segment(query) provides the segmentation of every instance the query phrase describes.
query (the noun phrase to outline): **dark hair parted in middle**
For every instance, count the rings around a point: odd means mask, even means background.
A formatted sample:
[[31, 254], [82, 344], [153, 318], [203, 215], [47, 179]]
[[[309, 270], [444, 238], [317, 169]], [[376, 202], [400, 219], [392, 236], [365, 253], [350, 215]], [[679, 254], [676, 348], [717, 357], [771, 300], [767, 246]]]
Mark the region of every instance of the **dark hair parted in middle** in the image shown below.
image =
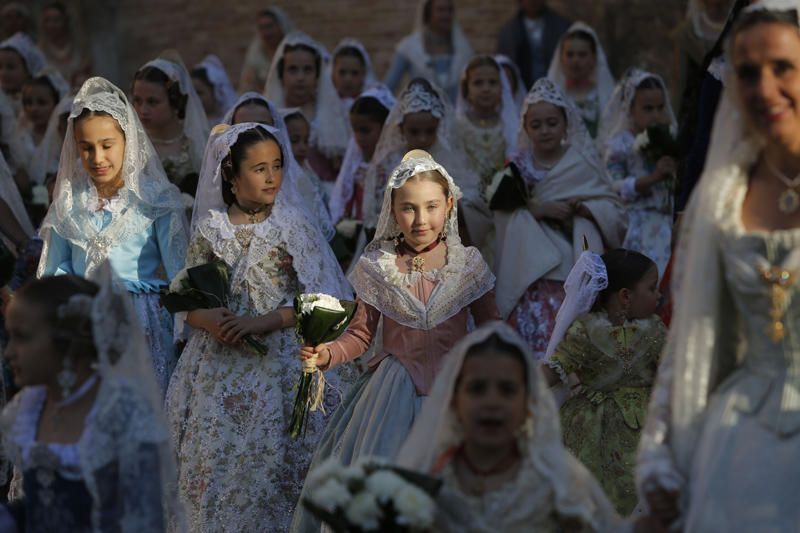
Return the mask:
[[270, 140], [276, 143], [281, 154], [281, 161], [284, 166], [285, 158], [280, 143], [276, 137], [261, 127], [255, 127], [239, 134], [235, 143], [230, 148], [228, 155], [221, 161], [222, 189], [222, 194], [224, 202], [229, 206], [235, 202], [235, 196], [232, 189], [232, 184], [240, 174], [242, 161], [245, 159], [248, 149], [257, 143]]

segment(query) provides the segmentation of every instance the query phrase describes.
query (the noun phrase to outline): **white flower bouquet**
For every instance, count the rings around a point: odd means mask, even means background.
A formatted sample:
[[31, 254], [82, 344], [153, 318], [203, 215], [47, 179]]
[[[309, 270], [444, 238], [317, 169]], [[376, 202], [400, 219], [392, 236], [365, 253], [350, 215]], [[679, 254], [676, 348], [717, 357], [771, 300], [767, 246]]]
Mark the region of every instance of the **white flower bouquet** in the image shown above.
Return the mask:
[[310, 495], [301, 502], [312, 514], [326, 524], [336, 533], [363, 533], [375, 531], [395, 533], [425, 532], [432, 527], [435, 513], [435, 497], [441, 485], [441, 481], [422, 474], [392, 466], [375, 459], [366, 458], [349, 467], [344, 467], [334, 459], [330, 459], [309, 474], [306, 484]]
[[[355, 302], [339, 299], [326, 294], [301, 294], [295, 298], [296, 330], [298, 337], [303, 344], [314, 346], [335, 340], [345, 331], [356, 309]], [[289, 428], [289, 433], [292, 438], [297, 438], [304, 430], [306, 424], [308, 412], [320, 409], [323, 405], [325, 380], [321, 372], [317, 369], [315, 360], [309, 359], [304, 362]], [[313, 387], [314, 377], [318, 379]]]

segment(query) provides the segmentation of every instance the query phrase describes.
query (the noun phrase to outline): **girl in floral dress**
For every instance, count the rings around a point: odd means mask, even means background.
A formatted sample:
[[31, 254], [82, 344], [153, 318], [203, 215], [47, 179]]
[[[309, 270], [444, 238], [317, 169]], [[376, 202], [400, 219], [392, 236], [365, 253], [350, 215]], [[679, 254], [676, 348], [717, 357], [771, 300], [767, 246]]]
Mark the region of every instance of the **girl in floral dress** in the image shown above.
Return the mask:
[[[324, 293], [343, 299], [351, 296], [343, 273], [296, 189], [293, 167], [284, 165], [290, 151], [274, 128], [254, 123], [241, 123], [215, 133], [209, 144], [198, 194], [192, 233], [186, 264], [190, 267], [221, 260], [230, 270], [228, 307], [188, 312], [185, 320], [193, 329], [169, 387], [166, 404], [178, 459], [180, 492], [185, 503], [191, 532], [235, 532], [286, 531], [316, 442], [326, 422], [321, 415], [311, 416], [304, 439], [294, 441], [287, 434], [300, 367], [296, 357], [298, 347], [292, 303], [301, 292]], [[263, 357], [240, 342], [248, 334], [267, 349]], [[337, 404], [333, 392], [325, 398], [327, 412], [331, 413]], [[333, 388], [339, 384], [334, 374], [330, 376]]]

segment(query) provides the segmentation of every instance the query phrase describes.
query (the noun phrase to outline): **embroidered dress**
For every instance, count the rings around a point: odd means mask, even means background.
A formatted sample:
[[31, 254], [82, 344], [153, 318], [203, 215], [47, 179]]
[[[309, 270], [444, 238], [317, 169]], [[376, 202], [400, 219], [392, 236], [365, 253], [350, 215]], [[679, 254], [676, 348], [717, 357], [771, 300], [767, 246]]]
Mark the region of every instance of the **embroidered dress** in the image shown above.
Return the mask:
[[[123, 92], [103, 78], [89, 78], [79, 92], [72, 106], [54, 193], [54, 200], [42, 225], [41, 234], [44, 244], [37, 276], [69, 273], [89, 277], [105, 259], [109, 261], [121, 285], [132, 294], [137, 315], [144, 328], [161, 388], [165, 391], [177, 358], [173, 344], [173, 320], [159, 302], [158, 291], [168, 283], [164, 276], [175, 276], [183, 267], [188, 238], [182, 200], [177, 189], [169, 183], [139, 120]], [[92, 180], [77, 159], [78, 149], [73, 131], [75, 118], [85, 109], [108, 112], [125, 133], [124, 163], [121, 172], [125, 183], [114, 198], [106, 200], [99, 198]]]
[[565, 382], [568, 375], [575, 373], [581, 382], [579, 388], [561, 408], [561, 422], [564, 444], [595, 476], [621, 515], [630, 515], [637, 503], [634, 473], [636, 450], [645, 421], [650, 392], [666, 336], [666, 329], [658, 316], [627, 322], [621, 326], [612, 326], [605, 312], [592, 312], [574, 321], [548, 362], [562, 377]]
[[[293, 440], [287, 434], [301, 368], [297, 355], [299, 347], [295, 330], [291, 327], [252, 337], [266, 348], [267, 356], [260, 356], [243, 346], [223, 345], [205, 330], [193, 330], [169, 386], [166, 404], [178, 460], [179, 489], [186, 507], [191, 532], [260, 532], [266, 528], [287, 531], [315, 444], [326, 423], [323, 413], [311, 413], [304, 438]], [[211, 138], [196, 203], [208, 215], [195, 223], [187, 259], [187, 268], [219, 259], [229, 267], [230, 310], [237, 315], [259, 316], [292, 304], [299, 292], [324, 293], [340, 298], [350, 297], [350, 291], [327, 244], [303, 207], [290, 172], [285, 173], [271, 213], [262, 223], [232, 225], [221, 197], [219, 164], [242, 133], [258, 126], [277, 138], [278, 130], [257, 124], [243, 122]], [[335, 391], [343, 386], [335, 373], [331, 373], [325, 400], [325, 413], [333, 413], [339, 399]], [[281, 145], [282, 153], [289, 153], [287, 146]]]

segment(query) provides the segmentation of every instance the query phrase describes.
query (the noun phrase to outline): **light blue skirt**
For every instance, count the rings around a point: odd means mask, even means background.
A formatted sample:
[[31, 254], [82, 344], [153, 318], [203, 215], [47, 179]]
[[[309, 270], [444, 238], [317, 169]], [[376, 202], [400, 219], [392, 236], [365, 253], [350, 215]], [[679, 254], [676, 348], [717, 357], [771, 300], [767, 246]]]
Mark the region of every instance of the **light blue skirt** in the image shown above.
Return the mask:
[[[343, 465], [348, 465], [362, 457], [380, 457], [391, 461], [397, 455], [422, 407], [425, 397], [418, 395], [411, 377], [401, 363], [390, 356], [381, 362], [376, 370], [364, 373], [354, 384], [340, 406], [331, 418], [317, 446], [309, 471], [331, 457], [336, 457]], [[300, 500], [295, 510], [291, 531], [299, 533], [319, 532], [322, 524], [306, 511], [301, 503], [307, 489], [304, 485]]]
[[134, 308], [140, 325], [144, 331], [151, 355], [156, 376], [163, 398], [166, 393], [170, 378], [177, 362], [177, 356], [173, 341], [173, 332], [174, 324], [172, 316], [161, 304], [159, 295], [155, 293], [131, 293], [133, 297]]

